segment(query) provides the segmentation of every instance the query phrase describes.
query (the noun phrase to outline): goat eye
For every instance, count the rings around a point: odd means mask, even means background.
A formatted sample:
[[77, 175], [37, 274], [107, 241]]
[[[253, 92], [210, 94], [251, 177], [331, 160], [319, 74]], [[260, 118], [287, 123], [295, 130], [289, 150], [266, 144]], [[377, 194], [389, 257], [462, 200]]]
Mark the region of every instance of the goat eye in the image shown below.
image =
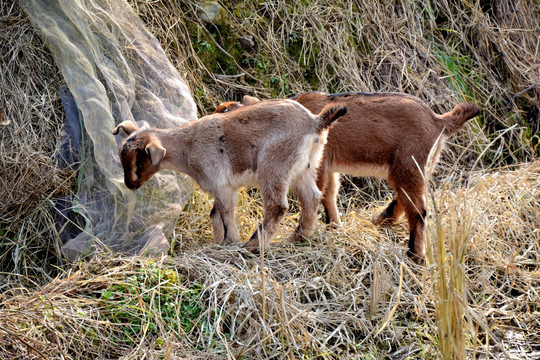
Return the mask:
[[137, 169], [142, 169], [144, 166], [144, 164], [142, 163], [138, 163], [137, 165]]
[[228, 108], [225, 108], [223, 111], [223, 113], [225, 113], [229, 111]]

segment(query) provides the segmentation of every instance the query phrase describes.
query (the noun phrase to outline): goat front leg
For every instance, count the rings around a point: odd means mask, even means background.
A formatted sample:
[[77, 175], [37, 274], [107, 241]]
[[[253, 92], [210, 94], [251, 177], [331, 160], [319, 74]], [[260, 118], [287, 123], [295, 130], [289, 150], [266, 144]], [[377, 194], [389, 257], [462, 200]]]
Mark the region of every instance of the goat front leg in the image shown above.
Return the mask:
[[243, 247], [250, 252], [255, 253], [259, 251], [260, 243], [266, 249], [274, 237], [279, 227], [280, 223], [288, 209], [287, 194], [287, 186], [284, 184], [276, 188], [271, 186], [265, 187], [261, 185], [261, 194], [263, 202], [264, 214], [263, 222], [253, 234], [248, 242]]
[[236, 192], [231, 190], [226, 192], [220, 192], [219, 194], [215, 194], [214, 206], [211, 211], [210, 216], [212, 221], [214, 238], [214, 242], [222, 245], [226, 245], [239, 242], [239, 236], [236, 224], [235, 217]]

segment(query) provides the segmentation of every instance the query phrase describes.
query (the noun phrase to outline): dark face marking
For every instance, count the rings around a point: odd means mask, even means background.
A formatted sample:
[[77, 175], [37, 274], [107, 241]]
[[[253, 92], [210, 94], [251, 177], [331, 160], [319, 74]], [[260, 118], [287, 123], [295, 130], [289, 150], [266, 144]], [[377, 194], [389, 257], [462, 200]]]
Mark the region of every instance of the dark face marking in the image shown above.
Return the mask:
[[157, 170], [152, 164], [149, 156], [145, 150], [147, 139], [145, 136], [136, 136], [132, 137], [128, 137], [121, 146], [119, 154], [124, 173], [124, 181], [126, 186], [130, 189], [134, 190], [138, 188], [147, 181], [150, 180]]
[[150, 165], [151, 167], [151, 162], [148, 155], [145, 151], [138, 149], [137, 148], [136, 165], [136, 174], [138, 178], [140, 178], [145, 168], [146, 167]]

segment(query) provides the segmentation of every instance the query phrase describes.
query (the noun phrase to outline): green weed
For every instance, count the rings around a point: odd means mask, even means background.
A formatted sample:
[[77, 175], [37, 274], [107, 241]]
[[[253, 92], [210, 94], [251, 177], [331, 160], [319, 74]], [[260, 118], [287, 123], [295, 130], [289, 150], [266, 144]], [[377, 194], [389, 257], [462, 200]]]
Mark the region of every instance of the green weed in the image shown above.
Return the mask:
[[122, 282], [115, 283], [101, 291], [98, 296], [101, 302], [103, 316], [112, 323], [120, 325], [126, 341], [146, 333], [157, 334], [159, 326], [163, 326], [177, 333], [188, 333], [196, 327], [203, 325], [198, 320], [205, 307], [201, 299], [202, 284], [195, 282], [185, 282], [173, 269], [166, 269], [155, 262], [149, 260], [146, 267], [142, 267], [134, 274], [128, 277]]

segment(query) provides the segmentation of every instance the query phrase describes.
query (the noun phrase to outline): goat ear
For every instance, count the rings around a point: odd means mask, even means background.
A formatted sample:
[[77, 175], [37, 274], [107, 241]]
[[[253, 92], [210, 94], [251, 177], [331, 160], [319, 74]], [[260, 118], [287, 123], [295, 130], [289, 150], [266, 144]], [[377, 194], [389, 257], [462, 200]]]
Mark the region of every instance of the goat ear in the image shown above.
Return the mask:
[[112, 130], [113, 135], [118, 135], [120, 131], [123, 131], [128, 136], [135, 131], [139, 130], [139, 127], [134, 122], [127, 120], [128, 121], [124, 121], [121, 123], [116, 127]]
[[247, 95], [246, 94], [243, 98], [242, 103], [244, 105], [252, 105], [256, 103], [260, 102], [260, 100], [254, 97]]
[[153, 166], [156, 167], [159, 165], [163, 158], [166, 152], [166, 150], [159, 142], [159, 141], [154, 140], [152, 141], [146, 145], [145, 149], [150, 159]]

